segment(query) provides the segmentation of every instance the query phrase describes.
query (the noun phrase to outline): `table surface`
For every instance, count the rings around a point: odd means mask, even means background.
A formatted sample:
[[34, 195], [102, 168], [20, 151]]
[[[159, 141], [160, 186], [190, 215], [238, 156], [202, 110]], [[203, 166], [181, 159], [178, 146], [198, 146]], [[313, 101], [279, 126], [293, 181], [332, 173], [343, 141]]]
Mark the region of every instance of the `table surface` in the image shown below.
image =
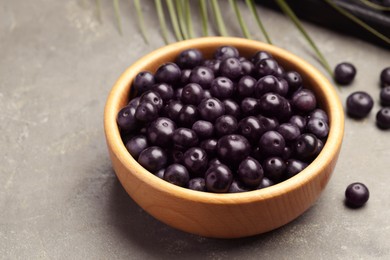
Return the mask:
[[[0, 8], [0, 219], [0, 258], [9, 259], [169, 259], [257, 259], [261, 258], [282, 259], [390, 259], [390, 163], [390, 132], [378, 130], [375, 125], [375, 115], [379, 108], [379, 72], [390, 64], [390, 51], [360, 40], [335, 33], [311, 24], [303, 23], [333, 67], [341, 61], [351, 61], [358, 69], [357, 77], [352, 85], [338, 90], [342, 103], [353, 91], [364, 90], [371, 94], [375, 101], [373, 111], [366, 119], [358, 121], [347, 118], [343, 146], [334, 174], [323, 194], [314, 206], [293, 222], [272, 232], [248, 238], [229, 240], [209, 239], [181, 232], [162, 224], [142, 210], [124, 191], [112, 170], [105, 143], [103, 128], [103, 108], [110, 89], [121, 73], [138, 58], [163, 45], [152, 1], [142, 1], [150, 44], [145, 44], [140, 34], [132, 1], [120, 1], [122, 18], [123, 35], [119, 34], [111, 1], [102, 1], [102, 23], [98, 20], [94, 0], [51, 1], [47, 0], [25, 1], [2, 1]], [[275, 44], [302, 57], [324, 72], [307, 44], [290, 20], [276, 12], [258, 7], [259, 12]], [[364, 208], [352, 210], [344, 206], [344, 192], [347, 185], [357, 180], [369, 186], [371, 198]], [[221, 6], [228, 29], [230, 35], [241, 36], [233, 10], [226, 4]], [[262, 40], [263, 36], [243, 3], [238, 3], [255, 39]], [[200, 25], [199, 15], [194, 7], [193, 18]]]

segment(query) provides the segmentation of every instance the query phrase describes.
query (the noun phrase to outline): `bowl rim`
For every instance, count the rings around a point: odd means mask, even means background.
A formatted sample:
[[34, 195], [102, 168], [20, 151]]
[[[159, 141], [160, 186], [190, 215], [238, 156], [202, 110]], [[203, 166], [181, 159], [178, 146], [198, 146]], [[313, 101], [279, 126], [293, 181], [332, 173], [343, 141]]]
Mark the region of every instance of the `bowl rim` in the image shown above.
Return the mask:
[[[111, 148], [112, 153], [117, 157], [124, 167], [142, 182], [146, 185], [150, 186], [165, 193], [188, 200], [206, 203], [225, 204], [250, 203], [254, 201], [265, 200], [276, 196], [280, 196], [298, 188], [320, 175], [321, 173], [337, 154], [335, 153], [340, 149], [344, 132], [344, 113], [341, 103], [334, 87], [324, 75], [306, 61], [292, 53], [281, 48], [258, 41], [241, 38], [231, 37], [203, 37], [174, 43], [157, 49], [144, 56], [127, 68], [118, 79], [112, 88], [108, 96], [104, 110], [104, 127], [107, 145]], [[323, 95], [328, 107], [329, 122], [330, 128], [329, 134], [322, 151], [305, 169], [298, 174], [286, 180], [266, 188], [262, 189], [238, 193], [215, 193], [195, 191], [166, 182], [145, 169], [129, 154], [122, 141], [116, 121], [117, 114], [119, 111], [117, 104], [124, 101], [120, 94], [125, 90], [130, 88], [131, 83], [136, 74], [144, 70], [144, 66], [149, 66], [153, 61], [166, 58], [173, 53], [178, 53], [183, 50], [190, 48], [196, 48], [208, 46], [221, 46], [223, 45], [232, 45], [239, 49], [248, 46], [271, 52], [277, 61], [279, 56], [291, 63], [297, 70], [304, 71], [310, 76], [314, 83], [319, 87], [318, 91]]]

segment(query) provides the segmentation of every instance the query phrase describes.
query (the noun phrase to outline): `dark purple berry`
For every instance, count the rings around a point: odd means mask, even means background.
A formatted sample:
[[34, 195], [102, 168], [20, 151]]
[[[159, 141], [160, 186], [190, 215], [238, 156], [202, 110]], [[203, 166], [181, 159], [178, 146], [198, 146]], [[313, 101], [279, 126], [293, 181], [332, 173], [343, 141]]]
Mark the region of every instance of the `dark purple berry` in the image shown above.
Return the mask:
[[238, 181], [234, 179], [230, 187], [228, 192], [231, 193], [236, 193], [250, 191], [245, 187], [244, 186], [244, 185]]
[[232, 96], [234, 92], [234, 87], [233, 83], [229, 78], [225, 77], [220, 77], [216, 78], [212, 81], [210, 91], [213, 96], [221, 100], [227, 99], [228, 98]]
[[176, 61], [177, 65], [182, 69], [191, 69], [202, 64], [203, 60], [203, 54], [197, 49], [186, 49], [188, 50], [183, 51], [177, 56]]
[[151, 102], [146, 101], [141, 103], [140, 103], [137, 108], [135, 114], [136, 119], [143, 122], [149, 122], [157, 118], [158, 116], [158, 112], [159, 112], [156, 106], [151, 103]]
[[259, 186], [264, 175], [262, 167], [258, 161], [250, 157], [248, 157], [242, 161], [239, 165], [237, 172], [239, 180], [244, 184], [249, 187], [254, 187]]
[[292, 152], [293, 152], [291, 147], [286, 145], [284, 149], [282, 155], [281, 153], [281, 158], [284, 160], [286, 160], [290, 158], [292, 154]]
[[228, 58], [224, 60], [223, 60], [220, 65], [220, 69], [219, 72], [221, 76], [226, 77], [233, 80], [236, 79], [242, 75], [242, 67], [240, 61], [236, 58]]
[[250, 61], [246, 59], [240, 59], [242, 71], [243, 76], [244, 75], [252, 75], [254, 70], [254, 64]]
[[317, 105], [317, 104], [316, 98], [313, 92], [307, 89], [303, 89], [295, 92], [292, 97], [291, 104], [295, 110], [302, 112], [309, 112], [315, 109]]
[[354, 80], [356, 73], [356, 69], [354, 65], [350, 63], [346, 62], [344, 62], [339, 64], [335, 67], [334, 74], [334, 78], [336, 82], [342, 85], [348, 85]]
[[181, 100], [181, 96], [182, 94], [183, 88], [177, 88], [176, 90], [175, 88], [174, 94], [174, 98], [177, 100]]
[[147, 148], [141, 152], [139, 156], [138, 161], [140, 164], [142, 166], [147, 170], [153, 173], [165, 167], [167, 162], [167, 156], [164, 150], [161, 148], [157, 146], [153, 146]]
[[259, 114], [260, 110], [260, 104], [258, 100], [254, 98], [250, 97], [247, 97], [243, 99], [240, 104], [240, 109], [242, 113], [243, 116], [251, 116]]
[[367, 93], [362, 91], [358, 91], [353, 93], [348, 96], [346, 103], [346, 109], [349, 116], [358, 119], [366, 117], [370, 112], [373, 107], [374, 103], [374, 102], [371, 96]]
[[368, 200], [369, 198], [369, 191], [367, 187], [362, 183], [356, 182], [351, 184], [346, 188], [345, 195], [345, 201], [347, 206], [354, 208], [362, 207]]
[[[254, 88], [255, 92], [254, 93], [256, 98], [260, 98], [266, 93], [272, 92], [278, 94], [280, 94], [281, 91], [280, 88], [281, 83], [280, 82], [276, 77], [271, 75], [268, 75], [261, 78], [257, 81], [255, 86]], [[284, 93], [286, 91], [283, 91], [283, 95]]]
[[180, 81], [181, 77], [181, 71], [178, 65], [174, 63], [170, 62], [162, 65], [158, 68], [155, 74], [155, 78], [157, 82], [163, 82], [171, 85], [175, 85]]
[[138, 95], [140, 95], [145, 92], [152, 89], [153, 86], [155, 82], [154, 75], [151, 73], [147, 71], [143, 71], [143, 72], [138, 73], [134, 80], [133, 85], [133, 86], [136, 90]]
[[301, 134], [301, 133], [300, 129], [296, 125], [289, 123], [284, 123], [278, 126], [277, 131], [278, 132], [282, 135], [286, 142], [291, 142], [296, 140]]
[[199, 112], [198, 111], [197, 107], [196, 107], [192, 105], [184, 105], [182, 109], [180, 111], [178, 117], [178, 123], [184, 126], [191, 127], [196, 120], [197, 122]]
[[246, 75], [239, 80], [239, 81], [237, 85], [237, 93], [239, 97], [243, 98], [248, 97], [252, 97], [254, 93], [256, 82], [256, 81], [253, 77]]
[[236, 102], [231, 99], [225, 99], [223, 102], [225, 109], [225, 113], [226, 115], [230, 115], [238, 119], [241, 117], [241, 112], [240, 107]]
[[203, 99], [199, 105], [198, 106], [199, 114], [202, 119], [210, 122], [214, 122], [218, 117], [222, 116], [225, 112], [225, 108], [222, 102], [219, 100], [215, 98], [210, 98], [208, 99]]
[[273, 181], [266, 177], [263, 177], [260, 184], [257, 188], [257, 189], [261, 189], [269, 187], [275, 184]]
[[137, 108], [138, 104], [139, 106], [140, 101], [140, 97], [136, 97], [132, 99], [131, 99], [128, 104], [127, 106], [131, 106], [132, 107]]
[[146, 101], [151, 103], [156, 106], [156, 107], [158, 111], [162, 108], [163, 104], [163, 101], [160, 95], [155, 91], [147, 91], [142, 94], [140, 98], [140, 104]]
[[299, 160], [295, 159], [290, 159], [286, 161], [286, 177], [289, 178], [293, 177], [294, 176], [306, 168], [308, 164]]
[[227, 164], [238, 164], [250, 154], [251, 146], [247, 139], [244, 136], [232, 134], [234, 135], [227, 135], [222, 137], [218, 140], [217, 149], [218, 158], [223, 162]]
[[184, 86], [189, 83], [190, 77], [192, 70], [190, 69], [185, 69], [181, 71], [181, 72], [180, 84], [178, 85]]
[[137, 135], [130, 139], [125, 145], [128, 151], [133, 157], [136, 161], [137, 160], [141, 152], [148, 147], [148, 142], [146, 136], [142, 135]]
[[118, 112], [117, 119], [117, 123], [121, 131], [127, 132], [134, 131], [138, 126], [138, 122], [135, 116], [136, 109], [133, 105], [129, 105], [124, 107]]
[[251, 59], [251, 60], [253, 64], [257, 64], [260, 61], [266, 59], [273, 58], [273, 57], [269, 52], [263, 51], [259, 51], [257, 52], [256, 52], [254, 56]]
[[169, 166], [165, 169], [164, 176], [163, 178], [168, 182], [178, 186], [185, 187], [187, 186], [190, 178], [189, 174], [187, 170], [183, 165], [177, 164], [173, 164]]
[[188, 184], [188, 188], [192, 190], [201, 191], [206, 191], [205, 180], [204, 178], [198, 177], [196, 178], [190, 179]]
[[264, 133], [261, 137], [258, 144], [260, 148], [265, 154], [269, 156], [280, 155], [282, 154], [285, 146], [285, 141], [282, 135], [276, 131], [271, 130]]
[[215, 124], [215, 132], [217, 136], [220, 136], [232, 134], [236, 132], [238, 125], [236, 118], [230, 115], [223, 115], [216, 119]]
[[216, 50], [214, 54], [214, 58], [218, 60], [225, 60], [225, 59], [233, 57], [234, 58], [238, 58], [239, 56], [239, 52], [235, 47], [231, 46], [221, 46]]
[[256, 74], [260, 77], [262, 77], [268, 75], [277, 75], [278, 73], [278, 68], [279, 66], [277, 62], [272, 58], [267, 58], [269, 59], [264, 59], [255, 64], [255, 68], [254, 70]]
[[318, 144], [317, 145], [318, 140], [316, 136], [312, 134], [308, 133], [304, 133], [297, 139], [294, 145], [294, 149], [296, 157], [299, 159], [305, 160], [311, 158], [315, 155], [317, 150]]
[[215, 59], [211, 60], [206, 60], [203, 62], [203, 66], [207, 67], [212, 70], [215, 76], [218, 75], [219, 75], [219, 70], [221, 62], [221, 60]]
[[148, 140], [151, 144], [156, 145], [163, 147], [165, 147], [169, 146], [172, 142], [172, 140], [173, 134], [176, 128], [176, 124], [171, 120], [168, 118], [163, 117], [159, 117], [150, 124], [147, 130], [147, 136]]
[[299, 89], [302, 85], [302, 78], [300, 74], [298, 72], [294, 71], [289, 71], [285, 73], [284, 78], [287, 82], [289, 86], [289, 90], [290, 92], [294, 92]]
[[213, 81], [215, 77], [213, 72], [210, 68], [202, 66], [197, 66], [199, 67], [196, 67], [192, 70], [189, 81], [192, 83], [196, 83], [200, 85], [201, 87], [205, 89], [209, 89], [212, 81]]
[[380, 94], [380, 101], [382, 106], [390, 106], [390, 83], [389, 86], [382, 88]]
[[191, 147], [193, 147], [197, 145], [199, 140], [198, 141], [198, 137], [194, 131], [190, 129], [186, 128], [178, 128], [173, 132], [172, 141], [173, 139], [174, 148], [180, 150], [185, 150]]
[[208, 164], [208, 168], [210, 168], [210, 167], [223, 164], [218, 158], [213, 158], [215, 159], [210, 160]]
[[327, 123], [322, 119], [318, 118], [311, 118], [307, 123], [307, 128], [308, 132], [312, 133], [318, 138], [324, 138], [328, 136], [329, 131], [329, 127]]
[[154, 173], [155, 175], [161, 179], [165, 178], [164, 177], [165, 168], [163, 168], [159, 170]]
[[275, 182], [279, 182], [284, 178], [286, 167], [286, 165], [283, 159], [279, 157], [270, 157], [263, 161], [263, 163], [264, 175], [268, 178]]
[[185, 152], [183, 156], [183, 161], [182, 159], [183, 164], [188, 170], [191, 174], [193, 176], [200, 176], [200, 177], [204, 176], [204, 174], [207, 168], [208, 164], [208, 158], [206, 152], [202, 149], [198, 147], [192, 147]]
[[177, 121], [179, 117], [179, 114], [182, 108], [183, 108], [183, 104], [179, 101], [175, 100], [170, 100], [167, 105], [166, 104], [164, 111], [165, 109], [165, 115], [174, 121]]
[[376, 115], [376, 123], [379, 128], [384, 129], [390, 129], [390, 107], [386, 107], [379, 110]]
[[238, 133], [242, 135], [247, 138], [250, 142], [257, 142], [261, 136], [266, 130], [262, 128], [259, 121], [256, 117], [252, 116], [250, 116], [240, 120], [240, 121], [238, 125]]
[[264, 132], [276, 129], [279, 125], [279, 123], [277, 119], [272, 117], [267, 117], [260, 115], [258, 115], [257, 118], [259, 120], [261, 128], [265, 131]]
[[222, 165], [217, 165], [209, 168], [206, 173], [205, 176], [205, 182], [207, 190], [211, 192], [220, 193], [224, 193], [228, 192], [231, 185], [233, 181], [233, 175], [230, 169], [225, 165], [221, 164]]
[[281, 96], [277, 94], [273, 93], [266, 93], [261, 97], [259, 101], [259, 105], [260, 109], [264, 115], [271, 116], [278, 116], [284, 106], [285, 99]]
[[207, 154], [209, 158], [211, 158], [215, 156], [217, 152], [217, 145], [218, 141], [215, 139], [210, 138], [212, 139], [207, 139], [201, 142], [199, 147], [206, 151]]
[[199, 138], [203, 140], [204, 139], [211, 138], [213, 135], [214, 131], [214, 127], [212, 123], [207, 121], [202, 120], [198, 120], [193, 124], [192, 129], [197, 135]]
[[289, 123], [293, 124], [297, 126], [301, 132], [305, 129], [306, 125], [306, 119], [303, 117], [299, 115], [294, 115], [289, 119]]
[[174, 91], [171, 85], [164, 83], [159, 83], [155, 85], [154, 85], [152, 89], [154, 91], [158, 93], [163, 101], [166, 102], [170, 100], [174, 97]]
[[327, 123], [329, 123], [329, 121], [327, 113], [323, 110], [319, 108], [318, 108], [314, 110], [310, 113], [310, 114], [308, 118], [310, 118], [308, 119], [317, 118], [321, 119]]
[[381, 71], [380, 78], [381, 87], [385, 87], [390, 86], [390, 67], [386, 67], [388, 68], [385, 68]]
[[202, 87], [199, 84], [195, 83], [188, 83], [183, 89], [181, 96], [181, 101], [185, 104], [190, 104], [195, 105], [197, 106], [201, 101], [204, 97], [204, 91]]

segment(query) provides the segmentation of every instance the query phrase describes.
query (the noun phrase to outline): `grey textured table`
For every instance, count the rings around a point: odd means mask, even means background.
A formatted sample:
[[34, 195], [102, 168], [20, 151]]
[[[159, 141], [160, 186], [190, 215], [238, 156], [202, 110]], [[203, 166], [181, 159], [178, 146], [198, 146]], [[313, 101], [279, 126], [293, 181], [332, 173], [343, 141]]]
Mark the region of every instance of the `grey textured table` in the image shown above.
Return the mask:
[[[132, 1], [120, 1], [123, 27], [123, 37], [118, 33], [111, 1], [102, 1], [102, 24], [97, 18], [93, 0], [51, 1], [47, 0], [25, 1], [18, 0], [8, 1], [2, 0], [0, 7], [0, 259], [117, 259], [121, 258], [142, 259], [228, 259], [316, 259], [390, 259], [390, 164], [390, 132], [378, 130], [375, 126], [375, 114], [379, 107], [377, 101], [369, 117], [361, 121], [347, 119], [345, 137], [339, 161], [329, 185], [315, 205], [295, 221], [270, 233], [244, 239], [228, 240], [207, 239], [175, 230], [154, 219], [137, 206], [121, 187], [111, 167], [105, 144], [102, 122], [105, 100], [116, 78], [133, 62], [145, 54], [163, 45], [152, 1], [143, 1], [150, 44], [145, 45], [139, 33]], [[389, 51], [359, 40], [337, 34], [310, 24], [304, 24], [333, 66], [342, 61], [352, 61], [359, 70], [354, 84], [339, 91], [342, 101], [353, 91], [366, 90], [378, 101], [379, 95], [378, 76], [382, 68], [390, 65]], [[303, 57], [321, 70], [311, 50], [291, 22], [282, 15], [266, 9], [258, 8], [275, 44]], [[371, 198], [364, 208], [352, 211], [343, 205], [344, 188], [353, 181], [362, 181], [370, 188]], [[225, 19], [231, 35], [241, 36], [234, 19]], [[261, 40], [262, 36], [252, 19], [247, 19], [255, 38]], [[228, 5], [222, 5], [225, 17], [235, 17]], [[243, 7], [243, 17], [250, 18], [250, 12]], [[198, 19], [194, 11], [194, 19]]]

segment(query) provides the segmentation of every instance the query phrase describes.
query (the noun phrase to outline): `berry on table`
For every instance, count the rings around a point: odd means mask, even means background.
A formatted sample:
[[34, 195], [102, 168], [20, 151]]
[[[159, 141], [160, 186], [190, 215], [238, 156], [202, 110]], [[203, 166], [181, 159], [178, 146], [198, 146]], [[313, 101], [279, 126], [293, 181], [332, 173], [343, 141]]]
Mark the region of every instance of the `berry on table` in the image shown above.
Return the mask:
[[362, 207], [368, 200], [369, 198], [369, 191], [367, 187], [362, 183], [356, 182], [347, 186], [345, 193], [345, 201], [347, 206], [354, 208]]
[[374, 102], [371, 96], [367, 93], [362, 91], [358, 91], [353, 93], [349, 95], [346, 102], [346, 106], [347, 114], [351, 117], [359, 119], [366, 117], [370, 112], [373, 107], [374, 103]]
[[354, 80], [356, 73], [356, 69], [354, 65], [348, 62], [341, 62], [343, 63], [339, 63], [335, 68], [334, 73], [334, 77], [336, 82], [342, 85], [349, 85]]

